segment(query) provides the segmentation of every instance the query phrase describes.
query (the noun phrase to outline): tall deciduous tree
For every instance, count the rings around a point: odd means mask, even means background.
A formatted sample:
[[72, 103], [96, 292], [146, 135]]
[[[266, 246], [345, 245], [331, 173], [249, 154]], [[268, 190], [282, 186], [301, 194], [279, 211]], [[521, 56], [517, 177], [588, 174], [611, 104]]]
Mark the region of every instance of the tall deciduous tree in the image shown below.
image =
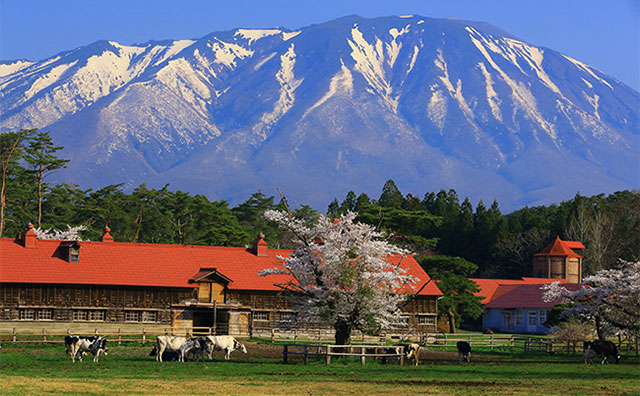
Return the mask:
[[45, 181], [45, 177], [57, 169], [64, 168], [69, 161], [68, 159], [61, 159], [55, 156], [56, 152], [63, 148], [62, 146], [54, 146], [52, 139], [47, 132], [36, 132], [29, 141], [29, 143], [25, 150], [25, 154], [24, 158], [29, 165], [36, 178], [37, 184], [37, 205], [38, 209], [37, 224], [39, 229], [42, 225], [42, 210], [43, 196], [47, 193], [48, 185]]
[[577, 317], [595, 322], [598, 337], [603, 340], [607, 333], [613, 330], [623, 330], [636, 336], [640, 335], [640, 262], [632, 262], [620, 261], [617, 268], [606, 270], [602, 270], [593, 275], [584, 278], [583, 286], [576, 290], [570, 290], [558, 282], [543, 286], [546, 291], [544, 295], [544, 301], [553, 301], [562, 300], [567, 304], [562, 314], [565, 317]]
[[20, 167], [18, 162], [22, 157], [24, 153], [24, 141], [30, 138], [35, 132], [34, 128], [31, 130], [23, 130], [19, 132], [7, 132], [0, 134], [0, 164], [1, 170], [0, 203], [0, 237], [2, 237], [5, 229], [5, 214], [7, 203], [7, 187], [11, 178], [15, 176]]
[[316, 225], [308, 226], [305, 221], [297, 219], [289, 213], [277, 211], [267, 211], [264, 217], [293, 232], [298, 247], [287, 257], [281, 257], [283, 266], [262, 271], [261, 275], [288, 274], [291, 280], [281, 286], [293, 304], [296, 312], [295, 323], [299, 325], [331, 325], [335, 330], [336, 345], [349, 344], [352, 330], [369, 331], [401, 323], [399, 304], [407, 298], [400, 290], [414, 291], [416, 280], [408, 274], [401, 262], [407, 252], [381, 239], [382, 235], [367, 224], [355, 222], [356, 213], [348, 212], [334, 221], [320, 214]]

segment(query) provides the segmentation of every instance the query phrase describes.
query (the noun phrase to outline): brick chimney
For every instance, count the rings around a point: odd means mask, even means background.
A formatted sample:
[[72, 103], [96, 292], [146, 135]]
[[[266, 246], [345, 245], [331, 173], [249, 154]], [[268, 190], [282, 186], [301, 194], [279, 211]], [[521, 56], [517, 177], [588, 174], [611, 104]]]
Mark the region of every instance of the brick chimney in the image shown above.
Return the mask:
[[107, 226], [105, 226], [103, 235], [99, 238], [99, 241], [106, 243], [109, 243], [114, 241], [113, 237], [109, 234], [110, 230], [111, 229]]
[[256, 240], [254, 241], [253, 248], [253, 252], [258, 256], [265, 257], [267, 256], [267, 252], [268, 246], [267, 244], [264, 240], [264, 235], [263, 233], [259, 233]]
[[33, 224], [29, 223], [27, 227], [28, 227], [26, 231], [23, 235], [23, 244], [25, 248], [36, 248], [37, 246], [37, 241], [38, 239], [36, 233], [35, 233]]

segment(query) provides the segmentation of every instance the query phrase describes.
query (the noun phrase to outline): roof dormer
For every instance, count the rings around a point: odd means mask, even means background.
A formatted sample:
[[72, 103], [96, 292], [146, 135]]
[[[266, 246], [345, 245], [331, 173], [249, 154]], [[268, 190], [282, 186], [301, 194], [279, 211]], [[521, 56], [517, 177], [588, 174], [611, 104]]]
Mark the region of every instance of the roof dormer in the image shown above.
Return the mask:
[[78, 263], [80, 260], [80, 251], [81, 245], [76, 241], [64, 241], [60, 243], [59, 247], [61, 250], [63, 258], [67, 261], [71, 263]]

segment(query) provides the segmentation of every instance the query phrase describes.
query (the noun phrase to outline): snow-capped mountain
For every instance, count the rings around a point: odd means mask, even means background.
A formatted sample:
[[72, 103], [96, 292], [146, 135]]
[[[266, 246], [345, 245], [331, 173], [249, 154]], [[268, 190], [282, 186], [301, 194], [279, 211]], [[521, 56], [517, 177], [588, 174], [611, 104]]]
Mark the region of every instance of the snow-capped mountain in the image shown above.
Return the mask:
[[497, 198], [504, 209], [571, 198], [576, 192], [590, 194], [640, 187], [640, 94], [626, 85], [577, 60], [547, 48], [537, 47], [485, 23], [409, 16], [368, 19], [352, 16], [292, 31], [285, 29], [240, 29], [213, 33], [201, 38], [128, 45], [103, 40], [38, 62], [20, 61], [0, 63], [0, 132], [35, 127], [51, 132], [57, 144], [66, 146], [61, 156], [73, 159], [67, 169], [56, 174], [57, 181], [74, 182], [85, 188], [115, 183], [160, 185], [238, 202], [259, 189], [272, 194], [277, 185], [293, 201], [311, 204], [322, 210], [333, 197], [343, 197], [348, 190], [364, 191], [375, 197], [386, 179], [393, 179], [404, 192], [422, 193], [450, 187], [473, 200]]

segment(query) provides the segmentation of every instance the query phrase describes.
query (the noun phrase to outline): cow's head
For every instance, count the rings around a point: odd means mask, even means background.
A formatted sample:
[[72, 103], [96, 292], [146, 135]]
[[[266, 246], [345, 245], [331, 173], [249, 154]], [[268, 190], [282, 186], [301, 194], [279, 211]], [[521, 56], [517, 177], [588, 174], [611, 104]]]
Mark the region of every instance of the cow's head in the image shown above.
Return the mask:
[[247, 352], [247, 351], [244, 345], [239, 343], [238, 341], [234, 339], [234, 348], [235, 350], [239, 350], [246, 354]]
[[106, 355], [108, 354], [107, 341], [105, 338], [101, 338], [98, 342], [99, 343], [98, 348], [102, 350], [104, 355]]

